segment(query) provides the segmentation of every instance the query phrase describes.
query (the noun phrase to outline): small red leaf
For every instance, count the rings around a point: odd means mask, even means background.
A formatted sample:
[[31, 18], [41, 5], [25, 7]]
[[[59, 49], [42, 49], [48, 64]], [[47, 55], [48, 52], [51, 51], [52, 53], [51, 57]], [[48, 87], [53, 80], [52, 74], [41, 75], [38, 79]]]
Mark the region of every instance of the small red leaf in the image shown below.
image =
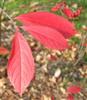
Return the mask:
[[75, 11], [73, 17], [77, 17], [81, 14], [82, 8], [83, 7], [79, 7], [76, 11], [76, 13]]
[[62, 34], [65, 38], [68, 38], [72, 36], [76, 33], [76, 31], [74, 27], [74, 24], [73, 24], [66, 19], [61, 16], [56, 15], [52, 13], [46, 12], [30, 12], [32, 13], [23, 14], [15, 18], [24, 24], [25, 25], [29, 25], [33, 24], [45, 26], [52, 28], [56, 30]]
[[87, 47], [87, 43], [85, 43], [81, 46]]
[[65, 49], [68, 47], [66, 39], [57, 31], [51, 28], [43, 26], [37, 25], [30, 25], [28, 26], [24, 26], [23, 29], [29, 32], [39, 41], [45, 46], [52, 49], [64, 50]]
[[57, 60], [57, 56], [56, 55], [52, 55], [52, 54], [47, 58], [52, 61], [56, 61]]
[[74, 100], [74, 98], [70, 93], [67, 98], [67, 100]]
[[70, 8], [66, 7], [63, 9], [63, 12], [67, 17], [72, 18], [73, 18], [73, 12]]
[[9, 52], [6, 48], [2, 47], [0, 47], [0, 55], [7, 55]]
[[55, 97], [53, 96], [51, 96], [51, 100], [55, 100]]
[[9, 60], [8, 65], [7, 71], [8, 73], [8, 77], [10, 80], [10, 81], [14, 87], [17, 92], [18, 92], [21, 96], [27, 86], [29, 85], [31, 80], [33, 79], [35, 70], [34, 67], [34, 59], [33, 59], [31, 51], [26, 41], [22, 35], [22, 34], [18, 32], [14, 34], [16, 35], [15, 36], [12, 43], [13, 43], [12, 47], [11, 56]]
[[67, 92], [73, 94], [79, 93], [81, 90], [82, 89], [78, 86], [71, 86], [67, 88]]
[[57, 11], [66, 5], [66, 3], [64, 2], [59, 2], [61, 3], [57, 3], [54, 7], [52, 7], [51, 11], [56, 12]]
[[78, 8], [74, 13], [70, 8], [67, 7], [64, 7], [63, 12], [67, 17], [72, 18], [78, 17], [81, 13], [82, 9], [82, 7]]

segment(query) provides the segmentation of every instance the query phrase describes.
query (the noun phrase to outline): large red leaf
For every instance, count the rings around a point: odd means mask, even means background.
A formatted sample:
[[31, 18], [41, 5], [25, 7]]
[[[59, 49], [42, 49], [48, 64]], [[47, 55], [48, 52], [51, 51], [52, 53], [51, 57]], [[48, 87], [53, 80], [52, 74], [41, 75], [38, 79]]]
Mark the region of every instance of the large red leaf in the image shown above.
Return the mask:
[[15, 36], [12, 43], [13, 43], [12, 47], [11, 56], [8, 63], [8, 67], [7, 69], [8, 73], [8, 77], [10, 80], [16, 91], [17, 91], [21, 96], [27, 86], [31, 83], [30, 82], [32, 79], [34, 75], [35, 70], [34, 67], [34, 59], [33, 59], [31, 51], [26, 41], [22, 35], [22, 34], [18, 32], [14, 34], [16, 35]]
[[67, 48], [68, 46], [66, 39], [61, 35], [63, 34], [61, 34], [57, 31], [51, 28], [43, 26], [37, 25], [30, 25], [28, 26], [24, 26], [23, 29], [29, 32], [38, 40], [45, 46], [49, 48], [54, 49], [63, 50]]
[[67, 92], [70, 93], [75, 94], [80, 92], [81, 90], [82, 89], [78, 86], [71, 86], [67, 88]]
[[65, 38], [68, 38], [74, 35], [76, 32], [75, 27], [74, 29], [74, 24], [73, 24], [66, 19], [61, 16], [56, 15], [52, 13], [46, 12], [30, 12], [32, 13], [23, 14], [15, 18], [20, 21], [24, 24], [27, 25], [31, 25], [33, 22], [33, 24], [37, 24], [50, 27], [57, 30], [58, 31], [62, 34], [63, 34]]

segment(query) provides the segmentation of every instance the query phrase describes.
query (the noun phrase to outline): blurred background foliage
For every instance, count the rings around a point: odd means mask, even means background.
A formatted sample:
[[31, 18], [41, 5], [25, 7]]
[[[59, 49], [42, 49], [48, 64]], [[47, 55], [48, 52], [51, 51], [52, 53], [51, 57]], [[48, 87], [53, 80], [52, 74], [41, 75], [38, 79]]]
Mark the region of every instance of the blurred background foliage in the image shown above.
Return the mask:
[[[78, 18], [74, 20], [76, 24], [77, 28], [79, 28], [83, 25], [87, 25], [87, 20], [86, 22], [87, 15], [86, 11], [87, 13], [87, 0], [6, 0], [5, 3], [6, 1], [5, 5], [5, 9], [6, 7], [7, 12], [13, 16], [14, 16], [24, 13], [34, 11], [40, 10], [40, 11], [44, 10], [45, 11], [51, 11], [51, 8], [57, 3], [62, 1], [66, 1], [67, 3], [71, 8], [71, 9], [75, 9], [73, 8], [72, 8], [71, 4], [75, 3], [78, 4], [77, 7], [81, 7], [82, 5], [83, 10], [82, 14]], [[58, 14], [60, 13], [58, 12], [57, 12]]]

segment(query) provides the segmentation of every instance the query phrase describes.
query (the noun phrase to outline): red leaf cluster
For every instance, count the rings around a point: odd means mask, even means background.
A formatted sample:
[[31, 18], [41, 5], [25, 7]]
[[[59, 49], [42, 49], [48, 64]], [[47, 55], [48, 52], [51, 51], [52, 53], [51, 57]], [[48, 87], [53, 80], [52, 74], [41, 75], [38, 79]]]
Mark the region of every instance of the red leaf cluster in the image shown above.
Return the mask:
[[70, 9], [66, 3], [67, 2], [61, 2], [57, 3], [54, 7], [52, 7], [51, 11], [55, 12], [59, 10], [60, 10], [69, 18], [74, 18], [78, 17], [81, 13], [82, 11], [82, 7], [80, 7], [74, 12]]
[[81, 14], [82, 8], [83, 7], [79, 7], [74, 13], [69, 7], [66, 7], [62, 10], [65, 15], [69, 18], [73, 18], [77, 17]]
[[[46, 12], [34, 12], [30, 13], [24, 14], [17, 16], [16, 19], [23, 23], [22, 29], [23, 29], [28, 32], [32, 34], [31, 35], [45, 46], [52, 49], [62, 50], [66, 50], [64, 49], [68, 48], [68, 44], [66, 39], [70, 38], [72, 36], [76, 33], [76, 31], [73, 24], [66, 19], [60, 16], [56, 15], [52, 13]], [[8, 67], [7, 72], [8, 70], [8, 76], [12, 84], [16, 90], [21, 96], [22, 94], [28, 85], [30, 84], [31, 80], [33, 80], [34, 74], [35, 73], [34, 62], [31, 51], [26, 41], [23, 36], [19, 31], [17, 28], [15, 35], [14, 40], [13, 38], [12, 46], [11, 55], [9, 59]]]
[[23, 23], [23, 24], [28, 26], [31, 25], [37, 25], [45, 27], [51, 28], [59, 32], [61, 33], [59, 34], [62, 34], [65, 38], [69, 38], [75, 34], [76, 32], [75, 28], [73, 23], [69, 22], [68, 20], [61, 16], [56, 15], [52, 13], [46, 12], [30, 12], [32, 13], [23, 14], [15, 18], [18, 20]]

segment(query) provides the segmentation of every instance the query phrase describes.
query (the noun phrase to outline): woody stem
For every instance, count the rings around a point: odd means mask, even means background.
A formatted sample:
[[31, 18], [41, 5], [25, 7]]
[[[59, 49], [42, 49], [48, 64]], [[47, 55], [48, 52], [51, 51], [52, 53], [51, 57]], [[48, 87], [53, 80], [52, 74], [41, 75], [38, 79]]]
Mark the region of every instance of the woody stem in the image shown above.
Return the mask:
[[0, 10], [0, 47], [1, 45], [1, 22], [2, 12]]
[[5, 1], [3, 0], [2, 3], [1, 8], [0, 11], [0, 47], [2, 43], [1, 42], [1, 35], [2, 31], [1, 26], [2, 18], [3, 10], [1, 10], [1, 9], [5, 9], [4, 8]]

